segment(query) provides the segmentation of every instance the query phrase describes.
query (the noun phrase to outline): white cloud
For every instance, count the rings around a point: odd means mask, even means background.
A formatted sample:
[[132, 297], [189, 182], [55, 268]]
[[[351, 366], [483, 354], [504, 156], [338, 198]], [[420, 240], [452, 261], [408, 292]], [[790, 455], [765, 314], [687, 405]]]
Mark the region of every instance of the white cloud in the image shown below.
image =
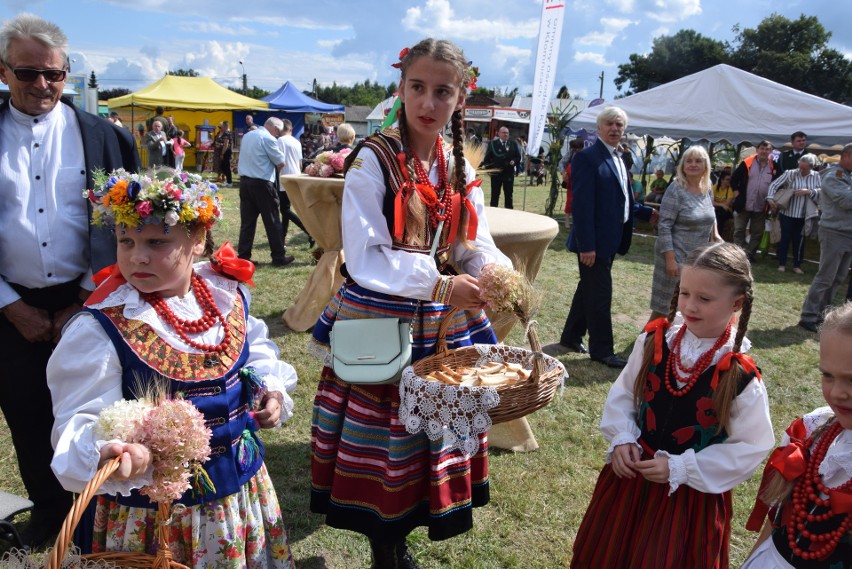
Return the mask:
[[651, 39], [656, 38], [664, 36], [669, 34], [670, 30], [668, 26], [662, 25], [654, 29], [651, 33]]
[[188, 22], [181, 25], [179, 29], [185, 32], [198, 33], [212, 35], [237, 35], [243, 37], [255, 35], [257, 32], [254, 28], [245, 25], [233, 26], [222, 25], [217, 22], [207, 21], [199, 21], [197, 22]]
[[597, 65], [608, 66], [612, 66], [613, 64], [606, 61], [604, 54], [593, 52], [575, 52], [574, 56], [574, 60], [578, 62], [587, 62], [592, 63]]
[[702, 14], [701, 0], [654, 0], [655, 10], [646, 13], [649, 18], [662, 22], [679, 22], [692, 16], [696, 16]]
[[618, 11], [624, 13], [630, 13], [634, 10], [635, 4], [635, 0], [607, 0], [606, 5], [611, 6]]
[[508, 40], [523, 38], [532, 38], [537, 36], [539, 24], [538, 19], [529, 19], [525, 21], [520, 21], [505, 19], [478, 19], [456, 16], [448, 0], [426, 0], [424, 7], [412, 7], [407, 10], [402, 20], [403, 28], [426, 36], [445, 37], [452, 39], [463, 39], [467, 41], [476, 39], [476, 34], [471, 35], [471, 30], [487, 31], [487, 36]]
[[341, 44], [343, 40], [341, 39], [337, 39], [333, 40], [318, 40], [316, 43], [317, 46], [325, 49], [330, 50], [337, 46]]
[[605, 30], [601, 31], [590, 32], [574, 41], [577, 45], [609, 47], [617, 36], [628, 26], [637, 23], [628, 19], [608, 18], [602, 18], [600, 22]]

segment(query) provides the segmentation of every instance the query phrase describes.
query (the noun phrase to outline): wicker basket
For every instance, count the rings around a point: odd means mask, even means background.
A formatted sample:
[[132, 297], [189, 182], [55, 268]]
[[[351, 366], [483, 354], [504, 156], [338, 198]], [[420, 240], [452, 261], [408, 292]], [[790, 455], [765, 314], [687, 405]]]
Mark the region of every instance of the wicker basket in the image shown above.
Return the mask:
[[[533, 372], [528, 380], [495, 387], [500, 399], [499, 405], [487, 411], [494, 425], [520, 418], [539, 410], [550, 402], [563, 379], [565, 371], [563, 367], [556, 359], [541, 353], [541, 346], [534, 323], [529, 327], [527, 335], [532, 351], [513, 348], [526, 354], [525, 360], [532, 360]], [[436, 353], [419, 360], [412, 365], [414, 372], [421, 377], [438, 370], [444, 365], [452, 369], [475, 366], [481, 355], [475, 346], [470, 346], [448, 351], [446, 344], [446, 334], [454, 309], [444, 319], [439, 329], [436, 345]]]
[[[157, 533], [159, 548], [155, 555], [141, 553], [115, 552], [94, 553], [81, 556], [84, 560], [103, 561], [119, 567], [146, 569], [190, 569], [189, 567], [172, 560], [170, 551], [162, 546], [168, 542], [168, 523], [171, 508], [169, 504], [159, 503], [158, 508], [158, 524]], [[45, 569], [59, 569], [71, 543], [74, 531], [95, 493], [101, 486], [119, 467], [121, 459], [120, 455], [104, 465], [86, 485], [73, 504], [63, 523]]]

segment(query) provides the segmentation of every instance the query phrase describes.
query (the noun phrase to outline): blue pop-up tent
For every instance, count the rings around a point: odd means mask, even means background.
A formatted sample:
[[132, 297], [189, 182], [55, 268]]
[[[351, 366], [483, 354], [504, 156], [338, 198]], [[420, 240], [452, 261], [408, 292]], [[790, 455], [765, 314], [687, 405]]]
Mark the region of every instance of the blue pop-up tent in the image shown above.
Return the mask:
[[[304, 113], [344, 113], [344, 105], [325, 103], [307, 96], [291, 83], [287, 81], [275, 92], [261, 99], [269, 104], [270, 112], [253, 112], [255, 124], [262, 125], [268, 116], [275, 116], [281, 118], [286, 118], [293, 123], [293, 136], [298, 139], [304, 131]], [[235, 123], [239, 126], [244, 125], [245, 113], [234, 112]]]

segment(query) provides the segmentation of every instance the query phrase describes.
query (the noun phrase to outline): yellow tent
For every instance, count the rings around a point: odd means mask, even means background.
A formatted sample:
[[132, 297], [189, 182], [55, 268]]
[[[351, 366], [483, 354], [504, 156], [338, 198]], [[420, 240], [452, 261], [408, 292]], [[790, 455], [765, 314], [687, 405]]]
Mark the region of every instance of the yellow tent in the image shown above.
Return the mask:
[[[131, 129], [139, 143], [140, 139], [138, 128], [154, 115], [156, 107], [164, 107], [166, 116], [174, 114], [176, 126], [185, 132], [185, 138], [190, 141], [195, 149], [199, 147], [198, 126], [216, 125], [225, 120], [230, 121], [233, 128], [232, 111], [237, 110], [268, 110], [268, 103], [241, 95], [220, 85], [208, 77], [188, 77], [167, 75], [156, 82], [136, 92], [107, 100], [110, 111], [117, 111], [124, 125]], [[200, 157], [189, 148], [186, 159], [185, 167], [193, 166]]]
[[207, 77], [187, 77], [167, 75], [158, 81], [136, 92], [124, 96], [108, 99], [109, 108], [132, 107], [154, 110], [159, 105], [166, 110], [229, 110], [268, 109], [268, 103], [241, 95], [222, 86]]

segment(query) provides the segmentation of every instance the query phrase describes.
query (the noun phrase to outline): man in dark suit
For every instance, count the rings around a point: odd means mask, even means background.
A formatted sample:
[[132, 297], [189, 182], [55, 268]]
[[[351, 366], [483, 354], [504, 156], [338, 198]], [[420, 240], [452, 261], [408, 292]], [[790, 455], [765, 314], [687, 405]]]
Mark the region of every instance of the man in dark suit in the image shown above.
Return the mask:
[[[621, 157], [619, 146], [627, 125], [627, 114], [618, 107], [606, 107], [597, 117], [597, 140], [595, 144], [575, 155], [572, 160], [572, 206], [573, 226], [567, 242], [568, 249], [578, 254], [580, 278], [559, 343], [547, 346], [545, 352], [558, 355], [573, 351], [590, 354], [591, 359], [614, 368], [624, 368], [626, 361], [615, 354], [611, 320], [612, 283], [611, 268], [616, 253], [626, 254], [631, 244], [634, 212], [640, 218], [654, 222], [656, 213], [651, 207], [635, 204], [630, 182], [630, 174]], [[581, 341], [587, 332], [589, 336], [588, 350]]]
[[792, 150], [782, 152], [779, 156], [778, 161], [778, 168], [776, 169], [779, 175], [788, 170], [797, 169], [800, 159], [805, 153], [805, 148], [807, 144], [807, 137], [805, 133], [801, 131], [797, 131], [790, 136]]
[[490, 207], [498, 207], [501, 191], [505, 193], [504, 206], [508, 209], [513, 209], [513, 189], [515, 173], [515, 166], [521, 162], [520, 152], [517, 144], [509, 140], [509, 131], [507, 127], [503, 126], [498, 129], [498, 138], [494, 139], [489, 143], [484, 160], [484, 166], [495, 171], [491, 175], [491, 188]]
[[61, 99], [68, 69], [67, 38], [57, 26], [30, 14], [20, 14], [0, 27], [0, 80], [9, 86], [11, 99], [0, 107], [0, 226], [0, 354], [0, 406], [11, 431], [22, 479], [34, 506], [29, 526], [21, 534], [27, 545], [40, 546], [56, 533], [71, 504], [71, 495], [60, 486], [49, 467], [53, 453], [50, 436], [53, 424], [52, 405], [45, 374], [47, 361], [66, 321], [78, 310], [94, 286], [90, 274], [115, 262], [116, 249], [114, 235], [90, 226], [91, 204], [83, 198], [83, 188], [92, 188], [92, 169], [138, 168], [138, 155], [130, 132], [108, 121], [79, 110]]

